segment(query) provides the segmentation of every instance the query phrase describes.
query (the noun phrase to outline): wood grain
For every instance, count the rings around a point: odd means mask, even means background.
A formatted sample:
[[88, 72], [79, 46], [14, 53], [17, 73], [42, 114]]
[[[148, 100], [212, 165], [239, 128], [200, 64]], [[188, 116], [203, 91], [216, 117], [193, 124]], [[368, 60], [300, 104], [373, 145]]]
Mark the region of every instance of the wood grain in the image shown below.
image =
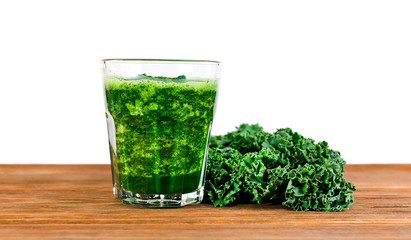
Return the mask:
[[202, 204], [174, 209], [150, 209], [121, 204], [112, 194], [110, 166], [106, 165], [0, 165], [0, 239], [71, 239], [75, 238], [88, 239], [226, 239], [339, 239], [411, 239], [411, 165], [347, 165], [345, 175], [346, 179], [355, 183], [357, 190], [354, 195], [355, 202], [350, 209], [339, 212], [295, 212], [279, 205], [267, 204], [246, 204], [222, 208], [216, 208], [209, 204]]

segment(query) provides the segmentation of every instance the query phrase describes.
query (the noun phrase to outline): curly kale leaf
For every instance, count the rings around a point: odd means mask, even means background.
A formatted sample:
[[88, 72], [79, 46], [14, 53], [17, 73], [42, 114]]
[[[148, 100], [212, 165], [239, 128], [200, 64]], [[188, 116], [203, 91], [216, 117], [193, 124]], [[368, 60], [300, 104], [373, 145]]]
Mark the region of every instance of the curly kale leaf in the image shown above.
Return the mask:
[[225, 135], [216, 136], [212, 136], [210, 140], [210, 147], [222, 148], [229, 147], [233, 148], [237, 150], [242, 154], [261, 150], [263, 142], [265, 142], [268, 133], [264, 132], [262, 127], [257, 124], [252, 125], [246, 124], [242, 124], [238, 127], [236, 127], [236, 131], [230, 132]]
[[288, 173], [289, 181], [285, 193], [285, 200], [283, 204], [295, 210], [305, 211], [309, 210], [326, 211], [340, 211], [349, 208], [349, 205], [353, 203], [353, 198], [352, 194], [355, 187], [353, 184], [348, 182], [343, 178], [341, 173], [325, 166], [321, 165], [313, 165], [307, 164], [303, 166], [299, 166]]
[[268, 148], [264, 148], [258, 152], [252, 152], [248, 153], [243, 157], [241, 165], [241, 171], [244, 177], [244, 181], [243, 188], [245, 193], [252, 196], [251, 201], [254, 202], [261, 203], [263, 200], [276, 198], [277, 190], [278, 185], [275, 184], [279, 183], [274, 181], [269, 181], [269, 177], [270, 179], [272, 170], [268, 168], [276, 166], [283, 161], [281, 153], [279, 151]]
[[206, 181], [205, 186], [207, 190], [208, 199], [216, 206], [225, 206], [229, 204], [234, 202], [239, 195], [241, 190], [242, 180], [241, 172], [238, 171], [240, 167], [241, 163], [242, 155], [237, 150], [233, 149], [210, 149], [209, 153], [206, 176]]
[[295, 168], [300, 165], [311, 164], [315, 164], [326, 165], [342, 173], [345, 162], [340, 156], [340, 152], [329, 149], [328, 143], [324, 141], [320, 142], [316, 144], [313, 139], [303, 137], [303, 136], [296, 132], [294, 132], [289, 128], [283, 128], [271, 135], [267, 141], [270, 145], [281, 152], [288, 161], [287, 165], [291, 168]]
[[265, 132], [258, 124], [252, 125], [242, 124], [233, 132], [211, 138], [209, 161], [207, 168], [206, 190], [211, 200], [215, 206], [224, 206], [241, 202], [281, 202], [292, 209], [300, 211], [314, 210], [325, 211], [340, 211], [349, 207], [353, 202], [353, 192], [355, 188], [354, 184], [348, 182], [343, 178], [343, 174], [345, 162], [341, 157], [339, 152], [328, 148], [328, 143], [324, 141], [316, 143], [313, 139], [306, 138], [288, 128], [279, 129], [273, 134]]

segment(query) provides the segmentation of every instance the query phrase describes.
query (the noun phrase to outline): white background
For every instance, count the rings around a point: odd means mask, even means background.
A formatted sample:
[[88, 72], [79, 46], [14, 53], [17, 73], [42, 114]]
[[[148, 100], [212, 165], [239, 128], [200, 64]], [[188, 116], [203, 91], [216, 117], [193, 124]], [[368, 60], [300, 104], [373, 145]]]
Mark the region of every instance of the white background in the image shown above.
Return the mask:
[[410, 163], [411, 127], [410, 107], [411, 53], [411, 1], [348, 1], [203, 1], [37, 1], [1, 1], [0, 6], [0, 111], [0, 163], [110, 163], [109, 156], [100, 65], [100, 58], [163, 58], [219, 60], [223, 62], [223, 71], [213, 134], [223, 134], [243, 122], [259, 123], [269, 132], [277, 128], [290, 127], [307, 137], [328, 141], [332, 149], [340, 150], [347, 163]]

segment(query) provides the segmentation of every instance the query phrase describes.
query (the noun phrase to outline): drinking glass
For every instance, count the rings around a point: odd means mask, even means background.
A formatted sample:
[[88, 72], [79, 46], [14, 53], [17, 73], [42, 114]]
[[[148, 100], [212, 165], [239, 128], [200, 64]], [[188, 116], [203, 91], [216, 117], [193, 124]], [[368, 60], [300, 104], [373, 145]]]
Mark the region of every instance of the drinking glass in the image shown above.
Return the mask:
[[217, 61], [193, 60], [139, 59], [103, 59], [102, 63], [105, 94], [105, 107], [107, 123], [114, 196], [124, 203], [150, 207], [177, 207], [201, 202], [204, 194], [204, 186], [209, 138], [216, 105], [221, 63]]

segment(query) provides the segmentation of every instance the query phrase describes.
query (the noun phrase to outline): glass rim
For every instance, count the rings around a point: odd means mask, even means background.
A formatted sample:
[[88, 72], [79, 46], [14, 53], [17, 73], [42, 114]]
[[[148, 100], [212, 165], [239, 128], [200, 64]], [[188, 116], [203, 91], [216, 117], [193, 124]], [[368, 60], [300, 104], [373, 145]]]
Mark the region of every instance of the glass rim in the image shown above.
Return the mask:
[[221, 62], [220, 61], [208, 60], [199, 60], [179, 59], [140, 59], [128, 58], [130, 59], [124, 58], [113, 58], [109, 59], [103, 59], [100, 61], [104, 63], [107, 62], [158, 62], [171, 63], [175, 62], [182, 63], [208, 63], [221, 64]]

